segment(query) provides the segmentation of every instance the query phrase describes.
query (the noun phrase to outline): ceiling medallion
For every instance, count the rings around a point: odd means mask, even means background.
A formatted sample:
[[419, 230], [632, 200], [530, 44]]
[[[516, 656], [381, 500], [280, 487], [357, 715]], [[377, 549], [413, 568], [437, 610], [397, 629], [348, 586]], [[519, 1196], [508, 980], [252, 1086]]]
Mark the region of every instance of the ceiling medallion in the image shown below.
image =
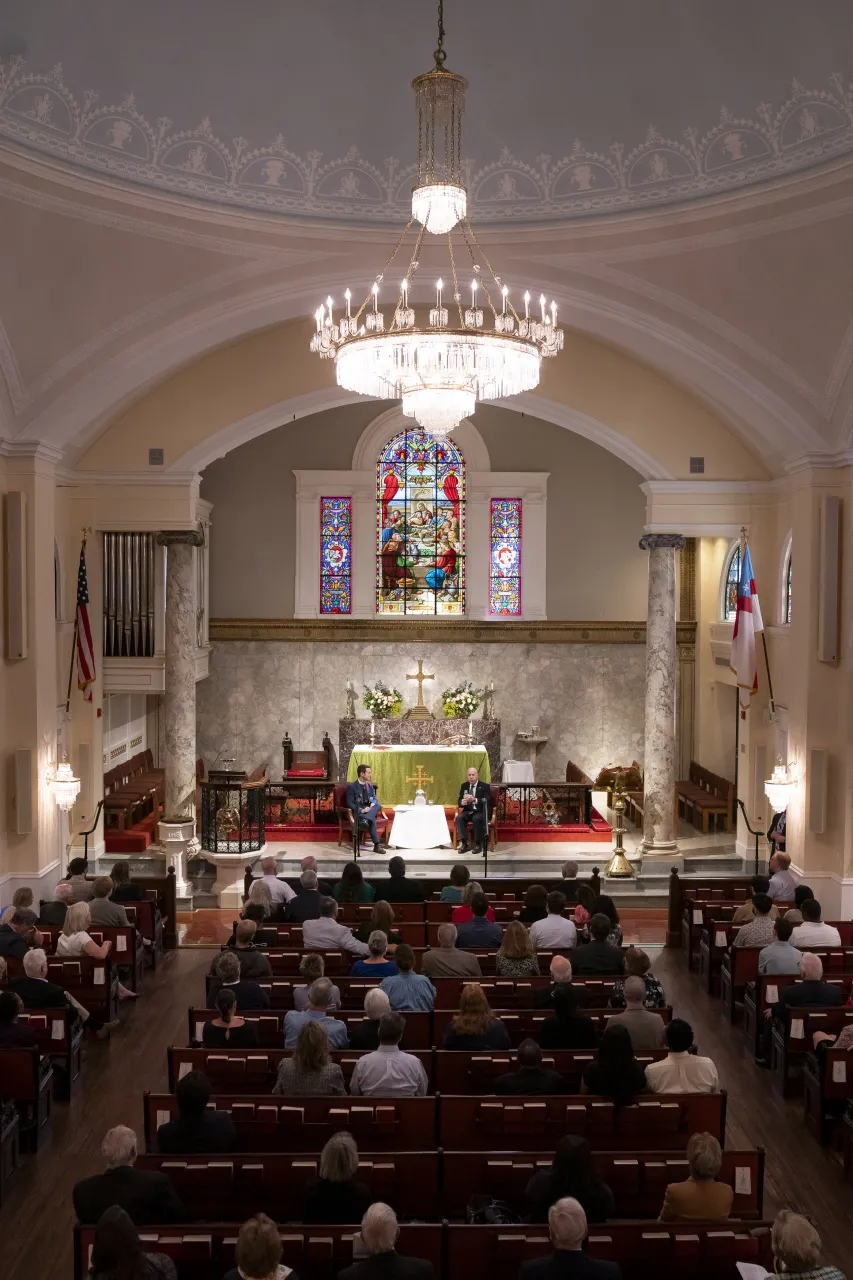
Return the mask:
[[[443, 0], [438, 1], [438, 42], [433, 69], [413, 80], [418, 112], [418, 178], [412, 194], [412, 215], [386, 264], [358, 309], [353, 313], [350, 289], [345, 289], [345, 314], [335, 317], [332, 297], [315, 312], [316, 331], [311, 340], [311, 351], [336, 362], [337, 385], [371, 398], [402, 399], [402, 411], [433, 437], [444, 438], [475, 409], [477, 401], [514, 396], [538, 386], [541, 359], [556, 356], [564, 347], [564, 333], [557, 325], [556, 304], [539, 297], [540, 316], [530, 315], [530, 293], [524, 293], [524, 314], [518, 314], [506, 286], [494, 272], [467, 219], [467, 192], [461, 181], [461, 126], [467, 80], [445, 69]], [[408, 293], [426, 233], [447, 238], [449, 293], [446, 306], [444, 279], [437, 279], [435, 305], [428, 310], [428, 326], [420, 326]], [[384, 313], [379, 309], [380, 286], [414, 224], [419, 224], [408, 265], [400, 285], [391, 325], [386, 329]], [[452, 232], [458, 228], [463, 258], [466, 253], [471, 262], [470, 305], [465, 305], [459, 281]], [[481, 305], [477, 292], [482, 289], [486, 305]]]

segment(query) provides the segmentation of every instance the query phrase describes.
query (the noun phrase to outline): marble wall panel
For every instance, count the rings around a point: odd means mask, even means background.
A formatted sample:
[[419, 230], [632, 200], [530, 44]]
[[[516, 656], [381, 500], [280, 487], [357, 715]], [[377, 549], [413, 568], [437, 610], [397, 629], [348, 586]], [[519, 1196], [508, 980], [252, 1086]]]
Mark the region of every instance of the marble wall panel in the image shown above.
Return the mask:
[[[358, 692], [380, 679], [403, 692], [405, 708], [416, 703], [417, 683], [404, 679], [423, 657], [425, 670], [437, 678], [424, 684], [424, 700], [436, 716], [441, 716], [441, 690], [467, 679], [478, 687], [495, 680], [495, 717], [501, 721], [501, 757], [527, 759], [528, 750], [515, 735], [537, 723], [549, 740], [540, 751], [535, 769], [537, 780], [562, 780], [569, 758], [593, 777], [605, 763], [642, 761], [645, 684], [645, 649], [644, 645], [456, 644], [351, 644], [228, 641], [213, 643], [209, 677], [197, 685], [197, 751], [209, 767], [225, 750], [249, 771], [265, 760], [274, 778], [281, 777], [281, 739], [288, 730], [297, 749], [318, 748], [326, 731], [338, 747], [338, 722], [346, 713], [346, 682], [352, 679]], [[359, 700], [355, 713], [365, 715]]]

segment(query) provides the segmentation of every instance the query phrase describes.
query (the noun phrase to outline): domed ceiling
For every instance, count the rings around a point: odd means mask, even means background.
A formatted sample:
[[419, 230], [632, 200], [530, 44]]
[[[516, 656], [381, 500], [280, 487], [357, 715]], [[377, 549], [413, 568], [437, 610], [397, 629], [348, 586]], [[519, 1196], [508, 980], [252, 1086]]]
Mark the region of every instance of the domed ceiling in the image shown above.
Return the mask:
[[[330, 220], [399, 221], [409, 207], [417, 137], [411, 77], [430, 68], [436, 35], [432, 0], [155, 0], [4, 0], [0, 10], [0, 138], [84, 169], [210, 202]], [[448, 67], [470, 79], [463, 139], [471, 208], [480, 222], [549, 220], [642, 209], [739, 189], [818, 165], [853, 150], [853, 4], [845, 0], [583, 0], [446, 0]]]

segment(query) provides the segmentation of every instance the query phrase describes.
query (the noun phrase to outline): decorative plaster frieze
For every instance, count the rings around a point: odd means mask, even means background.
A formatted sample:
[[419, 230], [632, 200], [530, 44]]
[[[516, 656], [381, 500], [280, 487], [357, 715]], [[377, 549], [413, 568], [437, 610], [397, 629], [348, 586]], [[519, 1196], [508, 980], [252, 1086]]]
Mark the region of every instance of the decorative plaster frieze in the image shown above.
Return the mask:
[[[305, 619], [215, 618], [210, 621], [210, 641], [371, 642], [405, 643], [419, 641], [435, 643], [464, 643], [468, 642], [538, 644], [645, 644], [646, 621], [546, 621], [533, 623], [454, 620]], [[677, 627], [677, 644], [692, 646], [695, 642], [696, 626], [695, 622], [678, 622]]]

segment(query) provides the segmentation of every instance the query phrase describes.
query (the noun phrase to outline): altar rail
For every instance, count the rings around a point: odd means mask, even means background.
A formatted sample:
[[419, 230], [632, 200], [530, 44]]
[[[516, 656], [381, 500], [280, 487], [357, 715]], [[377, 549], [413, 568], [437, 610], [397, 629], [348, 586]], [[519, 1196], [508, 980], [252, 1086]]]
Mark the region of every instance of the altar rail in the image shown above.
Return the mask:
[[207, 782], [201, 782], [201, 845], [204, 852], [244, 854], [255, 852], [264, 847], [267, 799], [266, 779], [255, 782], [241, 781]]

